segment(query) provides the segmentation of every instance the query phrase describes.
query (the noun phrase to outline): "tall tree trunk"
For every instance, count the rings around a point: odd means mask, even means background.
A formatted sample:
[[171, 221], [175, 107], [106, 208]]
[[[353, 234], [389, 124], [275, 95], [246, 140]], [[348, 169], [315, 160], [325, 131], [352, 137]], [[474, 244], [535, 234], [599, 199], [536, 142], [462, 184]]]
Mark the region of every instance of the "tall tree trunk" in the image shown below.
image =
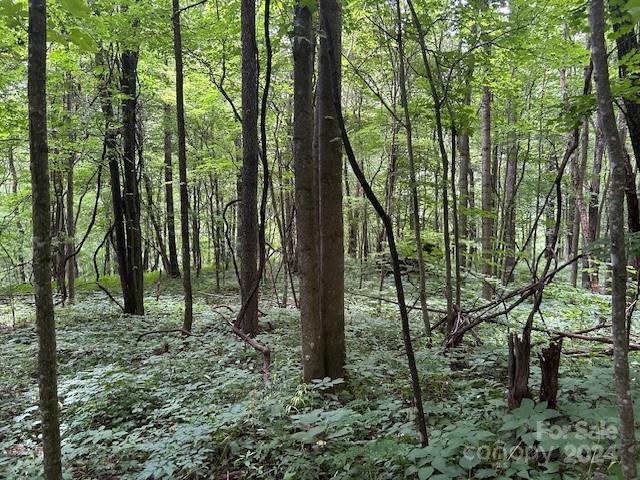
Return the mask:
[[175, 229], [175, 219], [173, 195], [173, 176], [172, 153], [172, 128], [171, 107], [168, 103], [163, 106], [164, 150], [164, 173], [167, 233], [169, 256], [169, 268], [167, 272], [170, 276], [176, 278], [180, 276], [177, 252]]
[[196, 269], [196, 277], [199, 277], [202, 269], [202, 252], [200, 239], [201, 233], [200, 208], [201, 208], [201, 183], [198, 181], [193, 189], [193, 207], [191, 212], [193, 244], [192, 248], [193, 252], [193, 262]]
[[111, 94], [111, 86], [109, 82], [112, 74], [106, 71], [106, 63], [102, 57], [104, 52], [99, 53], [97, 63], [105, 66], [105, 72], [101, 77], [99, 86], [101, 101], [101, 109], [104, 115], [105, 125], [105, 136], [104, 143], [106, 159], [109, 167], [111, 190], [111, 195], [114, 223], [113, 245], [115, 249], [121, 288], [125, 306], [134, 304], [132, 282], [130, 277], [131, 271], [127, 254], [127, 243], [125, 231], [125, 224], [123, 203], [120, 179], [120, 170], [117, 156], [118, 152], [117, 131]]
[[55, 253], [53, 258], [54, 262], [54, 271], [57, 283], [57, 289], [64, 302], [67, 298], [66, 283], [66, 264], [65, 259], [66, 243], [65, 206], [64, 198], [63, 171], [61, 168], [55, 168], [51, 174], [55, 199], [53, 211], [53, 226], [56, 233]]
[[[342, 24], [341, 3], [337, 0], [319, 0], [320, 30], [324, 32], [330, 29], [332, 45], [328, 45], [329, 39], [321, 36], [319, 55], [319, 67], [317, 85], [318, 150], [319, 188], [318, 193], [319, 209], [321, 313], [323, 329], [325, 354], [325, 374], [333, 379], [344, 377], [345, 356], [344, 311], [344, 251], [342, 197], [342, 145], [334, 139], [341, 137], [333, 100], [335, 94], [340, 99], [341, 85], [341, 34]], [[335, 65], [331, 65], [330, 51], [334, 53]]]
[[180, 11], [179, 0], [173, 0], [173, 32], [176, 79], [176, 110], [177, 124], [180, 197], [182, 260], [182, 275], [185, 307], [183, 321], [183, 333], [190, 334], [192, 329], [193, 317], [192, 294], [189, 235], [189, 200], [187, 176], [186, 140], [184, 102], [184, 86], [181, 31], [180, 20]]
[[50, 213], [51, 207], [49, 185], [46, 98], [46, 0], [29, 0], [28, 53], [28, 86], [30, 161], [32, 193], [33, 265], [36, 309], [36, 325], [39, 345], [38, 354], [38, 375], [44, 461], [44, 480], [62, 480], [60, 435], [57, 388], [55, 322], [51, 283], [51, 226]]
[[258, 292], [253, 291], [257, 280], [258, 240], [257, 195], [258, 169], [257, 109], [258, 97], [257, 87], [258, 83], [258, 57], [255, 27], [255, 0], [242, 0], [241, 7], [242, 67], [242, 150], [243, 158], [242, 165], [238, 231], [240, 246], [239, 252], [240, 266], [241, 298], [243, 305], [248, 304], [239, 326], [245, 334], [256, 335], [258, 326]]
[[[469, 240], [470, 234], [468, 215], [469, 203], [469, 188], [470, 166], [471, 161], [470, 152], [470, 148], [469, 127], [462, 125], [462, 129], [458, 138], [458, 146], [460, 159], [458, 175], [458, 224], [460, 239], [462, 243], [460, 252], [461, 264], [464, 268], [469, 264], [471, 259], [465, 242]], [[464, 105], [468, 107], [471, 105], [471, 91], [470, 78], [466, 78], [466, 90], [464, 100]]]
[[[19, 218], [16, 221], [16, 226], [19, 238], [17, 260], [18, 258], [18, 280], [23, 283], [26, 281], [25, 265], [25, 261], [22, 248], [22, 242], [25, 235], [24, 228]], [[15, 165], [14, 156], [14, 149], [13, 145], [9, 145], [8, 162], [9, 172], [11, 176], [12, 182], [11, 190], [14, 195], [17, 195], [18, 191], [18, 177]]]
[[302, 346], [303, 378], [307, 382], [319, 378], [324, 378], [326, 371], [324, 360], [324, 339], [320, 309], [320, 287], [319, 264], [317, 245], [318, 240], [317, 217], [317, 200], [314, 194], [314, 177], [317, 171], [314, 164], [312, 138], [308, 133], [314, 130], [313, 95], [312, 87], [314, 62], [314, 41], [312, 14], [308, 8], [298, 3], [295, 8], [295, 33], [293, 46], [294, 66], [294, 122], [293, 127], [297, 245], [299, 261], [298, 268], [299, 279]]
[[612, 292], [612, 326], [614, 362], [614, 373], [620, 421], [620, 446], [621, 464], [624, 478], [630, 480], [636, 478], [636, 451], [633, 406], [629, 376], [628, 345], [626, 322], [626, 292], [627, 282], [624, 222], [625, 162], [623, 149], [617, 128], [613, 107], [611, 89], [609, 81], [607, 54], [605, 39], [604, 4], [603, 0], [590, 0], [589, 22], [591, 27], [592, 55], [596, 84], [598, 111], [602, 121], [602, 126], [610, 162], [610, 188], [608, 205], [609, 223], [609, 235], [611, 244]]
[[[492, 248], [493, 226], [493, 191], [491, 129], [491, 95], [490, 88], [485, 85], [482, 89], [483, 93], [482, 102], [481, 131], [481, 153], [482, 214], [482, 272], [485, 278], [490, 277], [493, 272], [493, 255]], [[485, 300], [490, 300], [493, 294], [493, 289], [490, 283], [483, 281], [482, 295]]]
[[502, 282], [505, 286], [513, 280], [513, 271], [515, 264], [515, 222], [516, 200], [517, 150], [517, 140], [515, 126], [515, 115], [513, 111], [513, 107], [509, 107], [508, 122], [511, 128], [508, 134], [508, 145], [507, 160], [505, 172], [504, 203], [503, 236], [503, 248], [505, 252], [502, 275]]
[[156, 207], [153, 200], [153, 190], [151, 178], [146, 168], [144, 160], [142, 126], [140, 122], [138, 140], [138, 159], [140, 171], [142, 178], [146, 196], [147, 208], [148, 217], [152, 225], [155, 235], [158, 249], [162, 262], [163, 267], [168, 274], [171, 275], [172, 267], [167, 253], [160, 221], [156, 214]]
[[128, 260], [129, 276], [131, 283], [130, 287], [132, 294], [130, 298], [125, 297], [125, 312], [137, 315], [144, 315], [142, 244], [142, 238], [140, 222], [140, 202], [138, 186], [138, 173], [136, 163], [136, 140], [137, 72], [138, 52], [127, 50], [121, 56], [122, 73], [121, 80], [121, 90], [124, 97], [122, 101], [123, 160], [124, 176], [124, 193], [123, 197], [126, 234], [126, 252]]
[[[588, 207], [589, 227], [590, 237], [592, 241], [598, 240], [600, 231], [599, 227], [600, 223], [600, 195], [601, 175], [605, 145], [604, 137], [599, 116], [597, 116], [596, 129], [595, 147], [593, 164], [589, 189], [589, 202]], [[599, 281], [599, 276], [597, 268], [597, 263], [593, 263], [594, 270], [591, 274], [591, 290], [595, 292], [600, 290]]]
[[425, 40], [425, 33], [411, 0], [408, 0], [408, 5], [411, 11], [412, 19], [418, 31], [418, 39], [423, 63], [429, 84], [431, 97], [434, 105], [435, 119], [437, 138], [442, 169], [442, 204], [443, 216], [442, 221], [444, 233], [445, 281], [445, 295], [447, 302], [447, 335], [453, 334], [457, 313], [454, 309], [452, 290], [451, 245], [450, 237], [448, 185], [449, 161], [444, 136], [442, 117], [442, 102], [431, 67], [428, 56], [428, 51]]
[[[636, 26], [628, 11], [622, 12], [620, 6], [615, 2], [610, 2], [609, 7], [611, 14], [612, 27], [616, 35], [616, 39], [618, 66], [619, 78], [624, 79], [631, 75], [631, 82], [634, 83], [638, 81], [638, 74], [628, 72], [628, 65], [625, 63], [630, 55], [636, 55], [640, 47], [636, 30]], [[624, 114], [634, 154], [636, 167], [640, 170], [640, 103], [633, 100], [637, 95], [629, 94], [623, 95]]]
[[400, 0], [396, 0], [396, 37], [398, 49], [399, 65], [399, 81], [401, 102], [404, 113], [404, 124], [406, 132], [406, 136], [409, 172], [409, 186], [411, 193], [411, 199], [414, 234], [414, 238], [417, 255], [419, 275], [419, 291], [422, 319], [427, 337], [431, 337], [431, 327], [427, 308], [426, 289], [426, 276], [422, 243], [421, 232], [420, 212], [419, 208], [412, 131], [411, 115], [409, 111], [405, 67], [404, 47], [402, 29], [402, 18]]
[[[74, 152], [69, 155], [67, 162], [67, 185], [66, 208], [66, 246], [65, 253], [67, 281], [67, 295], [69, 304], [73, 304], [75, 300], [76, 259], [74, 254], [75, 250], [75, 227], [74, 204], [74, 165], [76, 157], [76, 153]], [[72, 89], [73, 85], [70, 81], [70, 89], [67, 94], [66, 103], [67, 117], [72, 118], [73, 98]], [[75, 142], [75, 136], [71, 132], [70, 140]]]
[[583, 125], [581, 138], [580, 142], [581, 146], [581, 159], [579, 171], [579, 176], [575, 179], [574, 188], [576, 192], [576, 207], [582, 232], [582, 246], [583, 250], [582, 275], [582, 287], [591, 289], [591, 279], [592, 259], [589, 250], [589, 246], [593, 240], [589, 226], [589, 222], [587, 206], [584, 196], [584, 182], [586, 171], [589, 149], [589, 125], [588, 120], [585, 120]]

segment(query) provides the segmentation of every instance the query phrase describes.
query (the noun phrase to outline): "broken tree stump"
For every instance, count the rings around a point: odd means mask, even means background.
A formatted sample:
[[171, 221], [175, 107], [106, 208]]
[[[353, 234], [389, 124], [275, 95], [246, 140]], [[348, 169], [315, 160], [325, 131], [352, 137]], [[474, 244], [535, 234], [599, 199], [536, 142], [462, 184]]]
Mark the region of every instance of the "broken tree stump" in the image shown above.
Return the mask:
[[518, 335], [511, 333], [508, 338], [509, 351], [508, 362], [508, 386], [507, 399], [508, 409], [512, 410], [519, 407], [524, 398], [530, 398], [530, 394], [528, 384], [530, 369], [530, 356], [531, 344], [529, 335], [526, 328], [522, 340]]
[[548, 348], [543, 348], [539, 355], [541, 374], [540, 397], [540, 401], [546, 401], [548, 408], [556, 409], [557, 403], [558, 381], [558, 376], [562, 345], [562, 337], [557, 341], [551, 342]]

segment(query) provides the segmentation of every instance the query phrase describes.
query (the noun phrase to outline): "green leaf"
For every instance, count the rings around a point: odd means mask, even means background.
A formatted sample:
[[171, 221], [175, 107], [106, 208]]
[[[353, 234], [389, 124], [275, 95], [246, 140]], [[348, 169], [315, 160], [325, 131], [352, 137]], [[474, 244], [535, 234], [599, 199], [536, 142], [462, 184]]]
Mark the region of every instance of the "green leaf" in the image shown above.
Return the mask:
[[429, 466], [425, 466], [427, 467], [423, 467], [418, 470], [418, 478], [421, 480], [425, 480], [431, 477], [435, 471], [433, 467]]
[[76, 28], [72, 28], [69, 34], [69, 38], [71, 42], [78, 46], [81, 50], [89, 52], [96, 51], [97, 47], [96, 43], [90, 35], [84, 31], [80, 29]]
[[85, 0], [61, 0], [62, 7], [70, 13], [76, 16], [81, 17], [85, 17], [90, 15], [91, 11], [88, 6]]
[[479, 464], [480, 464], [480, 459], [475, 453], [471, 455], [466, 454], [461, 457], [459, 461], [459, 465], [463, 468], [467, 470], [470, 470]]

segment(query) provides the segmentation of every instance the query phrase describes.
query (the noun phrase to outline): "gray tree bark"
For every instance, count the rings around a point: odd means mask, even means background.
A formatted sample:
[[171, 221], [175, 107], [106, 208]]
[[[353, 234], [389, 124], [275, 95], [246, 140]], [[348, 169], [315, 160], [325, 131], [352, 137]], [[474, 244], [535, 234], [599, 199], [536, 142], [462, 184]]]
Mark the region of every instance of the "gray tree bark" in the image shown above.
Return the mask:
[[624, 478], [630, 480], [636, 478], [636, 451], [633, 404], [630, 392], [628, 353], [628, 340], [626, 332], [626, 308], [627, 266], [624, 225], [625, 160], [614, 113], [610, 86], [605, 38], [604, 7], [604, 0], [590, 0], [589, 22], [591, 29], [592, 55], [596, 85], [597, 103], [610, 163], [610, 189], [608, 201], [609, 227], [609, 234], [611, 246], [612, 296], [612, 329], [614, 353], [614, 373], [620, 421], [620, 448], [621, 464]]

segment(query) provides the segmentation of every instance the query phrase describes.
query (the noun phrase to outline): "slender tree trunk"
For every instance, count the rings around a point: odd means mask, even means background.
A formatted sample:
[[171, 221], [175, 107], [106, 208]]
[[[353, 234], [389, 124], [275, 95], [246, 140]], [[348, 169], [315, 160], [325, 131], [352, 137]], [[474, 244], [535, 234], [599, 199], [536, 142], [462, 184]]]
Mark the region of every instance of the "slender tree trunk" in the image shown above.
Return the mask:
[[175, 229], [175, 219], [173, 195], [173, 176], [172, 153], [172, 131], [171, 106], [166, 103], [163, 107], [164, 117], [163, 116], [164, 131], [164, 173], [167, 232], [169, 256], [169, 268], [167, 272], [170, 276], [176, 278], [180, 276], [177, 253]]
[[589, 150], [589, 125], [586, 119], [582, 127], [581, 145], [581, 159], [579, 171], [579, 176], [575, 180], [574, 188], [576, 192], [576, 207], [582, 232], [583, 261], [582, 264], [582, 287], [591, 289], [591, 277], [592, 261], [591, 256], [588, 250], [589, 246], [593, 240], [589, 226], [589, 222], [587, 206], [584, 196], [584, 180], [585, 176]]
[[417, 255], [419, 275], [419, 293], [423, 325], [427, 336], [431, 338], [431, 327], [427, 308], [426, 289], [426, 277], [422, 244], [420, 215], [416, 177], [415, 163], [413, 145], [411, 115], [409, 111], [405, 67], [404, 48], [402, 26], [402, 18], [400, 0], [396, 0], [396, 24], [397, 32], [396, 37], [398, 49], [399, 65], [399, 81], [401, 102], [404, 113], [404, 124], [406, 133], [409, 173], [409, 186], [411, 193], [411, 199], [414, 234], [414, 238]]
[[413, 22], [418, 31], [418, 39], [423, 63], [429, 84], [431, 96], [434, 106], [436, 129], [440, 158], [442, 165], [442, 204], [443, 216], [442, 221], [444, 233], [445, 279], [445, 295], [447, 302], [447, 334], [450, 335], [454, 331], [457, 314], [454, 309], [452, 290], [451, 247], [449, 217], [448, 179], [449, 163], [444, 137], [442, 117], [442, 100], [438, 92], [438, 87], [435, 82], [428, 56], [428, 52], [425, 40], [425, 34], [414, 7], [412, 1], [408, 0], [408, 5], [411, 11]]
[[[16, 226], [19, 238], [17, 260], [18, 258], [18, 280], [23, 283], [26, 281], [25, 265], [25, 261], [22, 248], [22, 244], [25, 234], [24, 228], [19, 218], [16, 221]], [[9, 148], [8, 157], [8, 162], [9, 172], [11, 176], [12, 182], [11, 190], [14, 195], [17, 195], [18, 191], [18, 177], [15, 165], [14, 156], [14, 148], [12, 144]]]
[[182, 273], [185, 309], [182, 329], [185, 334], [190, 334], [192, 329], [193, 317], [190, 251], [189, 239], [189, 200], [187, 170], [186, 142], [184, 100], [182, 47], [179, 0], [173, 0], [173, 33], [176, 76], [176, 109], [177, 125], [180, 196], [182, 258]]
[[[65, 252], [67, 281], [67, 295], [69, 304], [73, 304], [75, 300], [76, 259], [74, 254], [75, 250], [75, 227], [74, 204], [74, 165], [76, 156], [75, 152], [69, 155], [67, 162], [67, 186], [66, 209], [66, 248]], [[70, 81], [70, 88], [66, 98], [66, 108], [68, 117], [71, 118], [73, 106], [73, 94], [72, 89], [73, 85]], [[75, 142], [75, 135], [71, 132], [70, 141]]]
[[503, 236], [503, 247], [505, 251], [505, 255], [503, 265], [502, 282], [505, 286], [513, 280], [513, 271], [515, 264], [515, 222], [516, 200], [517, 158], [517, 140], [515, 128], [515, 117], [512, 106], [510, 107], [508, 116], [511, 129], [508, 134], [508, 145], [507, 162], [505, 172], [504, 203]]
[[111, 196], [114, 222], [113, 227], [114, 233], [112, 238], [115, 251], [122, 293], [124, 300], [125, 308], [134, 304], [131, 270], [127, 253], [127, 241], [125, 231], [125, 221], [118, 158], [117, 128], [115, 124], [115, 118], [112, 100], [110, 80], [113, 72], [106, 72], [108, 68], [103, 58], [104, 52], [100, 52], [97, 59], [97, 63], [105, 67], [105, 72], [101, 77], [99, 86], [101, 101], [101, 109], [104, 115], [105, 125], [105, 154], [109, 168], [111, 189]]
[[[491, 94], [490, 89], [486, 84], [483, 88], [481, 126], [481, 165], [482, 177], [481, 181], [482, 187], [482, 270], [484, 277], [490, 277], [493, 272], [493, 253], [492, 248], [493, 226], [493, 186], [492, 165], [491, 124]], [[484, 299], [490, 300], [493, 294], [493, 289], [490, 283], [483, 281], [482, 295]]]
[[[341, 137], [333, 101], [334, 95], [340, 98], [341, 86], [341, 32], [342, 26], [341, 3], [337, 0], [319, 0], [320, 31], [326, 32], [330, 28], [332, 45], [328, 45], [328, 38], [321, 37], [319, 53], [319, 67], [317, 85], [318, 150], [319, 184], [318, 196], [319, 202], [320, 273], [321, 311], [323, 330], [325, 354], [325, 374], [333, 379], [344, 377], [345, 351], [344, 318], [344, 250], [342, 200], [342, 145], [334, 139]], [[335, 65], [331, 65], [330, 50], [334, 53]]]
[[64, 302], [67, 298], [66, 281], [66, 264], [65, 260], [66, 244], [65, 207], [64, 196], [63, 173], [62, 169], [56, 168], [51, 174], [55, 199], [53, 211], [53, 224], [56, 235], [55, 253], [53, 258], [54, 262], [54, 271], [57, 283], [57, 289]]
[[[458, 175], [458, 225], [461, 243], [460, 255], [461, 259], [461, 266], [466, 267], [470, 262], [471, 258], [467, 249], [466, 242], [470, 237], [470, 233], [468, 213], [470, 196], [469, 191], [470, 163], [471, 163], [470, 148], [470, 141], [468, 127], [463, 125], [458, 140], [458, 146], [460, 159]], [[466, 78], [466, 90], [464, 100], [464, 105], [468, 107], [471, 105], [471, 92], [470, 79]]]
[[627, 283], [624, 220], [625, 159], [613, 109], [611, 89], [609, 81], [607, 54], [605, 39], [604, 4], [603, 0], [590, 0], [589, 22], [591, 27], [592, 55], [595, 75], [598, 110], [602, 120], [602, 126], [610, 162], [610, 179], [611, 185], [608, 204], [609, 224], [609, 235], [611, 244], [612, 292], [612, 328], [614, 352], [614, 373], [620, 421], [620, 446], [621, 464], [624, 478], [630, 480], [636, 478], [636, 448], [633, 406], [629, 376], [628, 349], [628, 342], [626, 324], [626, 291]]
[[42, 442], [44, 454], [44, 480], [62, 480], [60, 435], [57, 388], [56, 355], [56, 341], [54, 311], [51, 283], [51, 232], [50, 213], [51, 207], [49, 185], [46, 98], [46, 0], [29, 0], [28, 87], [30, 158], [32, 192], [33, 264], [36, 310], [36, 325], [38, 337], [38, 372], [40, 408], [42, 419]]
[[148, 217], [152, 225], [155, 235], [158, 249], [165, 271], [171, 275], [172, 267], [167, 252], [163, 237], [163, 234], [159, 219], [156, 215], [156, 207], [153, 200], [153, 191], [151, 178], [145, 166], [143, 151], [143, 143], [142, 128], [141, 125], [139, 131], [138, 150], [139, 166], [143, 182], [146, 195], [147, 209]]

